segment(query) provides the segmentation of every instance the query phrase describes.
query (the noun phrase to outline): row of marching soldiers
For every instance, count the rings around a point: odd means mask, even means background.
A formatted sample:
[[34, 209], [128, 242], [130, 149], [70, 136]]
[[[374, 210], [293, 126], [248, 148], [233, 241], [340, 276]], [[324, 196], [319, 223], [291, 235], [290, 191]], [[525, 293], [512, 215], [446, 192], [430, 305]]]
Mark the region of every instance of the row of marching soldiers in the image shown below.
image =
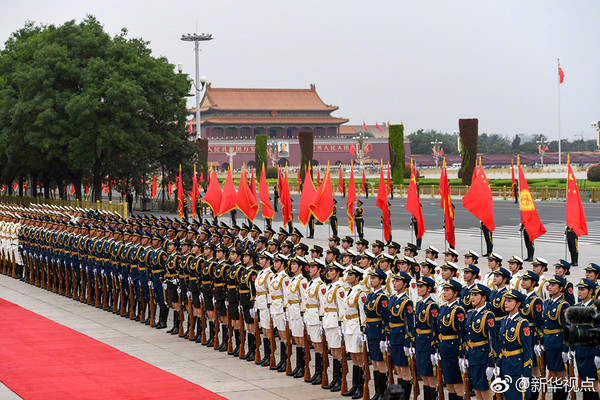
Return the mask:
[[[600, 266], [593, 264], [586, 266], [586, 278], [577, 283], [579, 302], [575, 305], [572, 283], [567, 280], [571, 264], [561, 259], [555, 265], [555, 276], [545, 278], [549, 263], [541, 258], [534, 259], [532, 271], [521, 273], [524, 261], [515, 255], [508, 260], [508, 270], [502, 266], [503, 258], [494, 252], [488, 256], [488, 273], [483, 277], [478, 266], [479, 256], [473, 250], [464, 254], [464, 269], [458, 266], [459, 253], [452, 249], [445, 250], [443, 265], [436, 263], [440, 252], [433, 246], [426, 248], [423, 262], [416, 262], [417, 247], [409, 243], [403, 249], [395, 241], [386, 245], [377, 240], [370, 245], [364, 237], [355, 243], [351, 237], [330, 237], [326, 251], [316, 245], [309, 250], [298, 230], [276, 232], [269, 226], [263, 231], [255, 225], [229, 226], [223, 223], [173, 220], [165, 217], [135, 216], [125, 220], [114, 214], [77, 209], [2, 206], [0, 226], [3, 248], [2, 271], [30, 283], [159, 329], [166, 328], [169, 309], [173, 309], [173, 327], [168, 332], [261, 365], [352, 398], [381, 399], [396, 375], [406, 399], [420, 396], [419, 376], [423, 382], [423, 399], [442, 398], [444, 384], [451, 400], [469, 397], [471, 386], [478, 398], [491, 399], [490, 380], [509, 377], [504, 398], [536, 398], [544, 389], [539, 378], [574, 378], [573, 366], [577, 364], [578, 378], [597, 382], [600, 356], [596, 350], [580, 346], [568, 347], [563, 338], [564, 312], [569, 306], [588, 305], [597, 297]], [[567, 398], [568, 384], [555, 390], [555, 399]], [[348, 355], [352, 361], [352, 381], [348, 383]], [[314, 350], [315, 369], [310, 373], [311, 346]], [[332, 357], [332, 376], [328, 378], [329, 353]], [[373, 379], [375, 394], [369, 396], [369, 381]], [[597, 398], [597, 393], [585, 391], [584, 398]], [[296, 345], [295, 367], [292, 363], [292, 343]], [[8, 252], [17, 244], [18, 251]], [[17, 235], [16, 244], [10, 230]]]

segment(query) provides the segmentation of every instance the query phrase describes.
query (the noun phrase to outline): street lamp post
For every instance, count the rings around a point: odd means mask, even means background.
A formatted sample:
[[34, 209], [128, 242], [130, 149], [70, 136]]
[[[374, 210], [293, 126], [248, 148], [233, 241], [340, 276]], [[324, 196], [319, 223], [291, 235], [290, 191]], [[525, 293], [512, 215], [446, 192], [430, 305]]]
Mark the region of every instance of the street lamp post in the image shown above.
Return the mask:
[[597, 147], [600, 148], [600, 121], [595, 121], [597, 122], [592, 122], [591, 125], [592, 127], [596, 128], [597, 136]]
[[357, 157], [359, 160], [361, 167], [364, 166], [364, 162], [367, 144], [365, 143], [367, 139], [366, 135], [364, 135], [364, 132], [360, 131], [357, 136], [353, 138], [356, 142], [356, 153]]
[[539, 150], [542, 167], [544, 166], [544, 157], [546, 150], [546, 146], [547, 144], [545, 140], [543, 139], [541, 139], [535, 142], [538, 144], [538, 150]]
[[201, 134], [200, 109], [200, 93], [204, 86], [206, 82], [206, 78], [199, 76], [199, 42], [212, 40], [212, 34], [188, 34], [186, 35], [182, 35], [181, 40], [184, 41], [194, 42], [195, 58], [195, 81], [194, 85], [196, 90], [196, 138], [199, 139], [201, 138]]
[[443, 143], [435, 139], [435, 141], [429, 143], [434, 147], [432, 148], [433, 152], [433, 156], [436, 167], [437, 169], [439, 165], [440, 150]]

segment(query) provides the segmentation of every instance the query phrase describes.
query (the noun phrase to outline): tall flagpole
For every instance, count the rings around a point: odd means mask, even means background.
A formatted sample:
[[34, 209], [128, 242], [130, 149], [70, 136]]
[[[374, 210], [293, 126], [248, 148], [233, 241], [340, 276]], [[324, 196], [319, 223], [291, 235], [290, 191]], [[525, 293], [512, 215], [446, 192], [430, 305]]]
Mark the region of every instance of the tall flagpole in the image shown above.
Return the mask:
[[558, 134], [558, 164], [560, 167], [561, 163], [561, 128], [560, 107], [560, 60], [557, 58], [558, 67], [557, 72], [559, 74], [558, 81]]

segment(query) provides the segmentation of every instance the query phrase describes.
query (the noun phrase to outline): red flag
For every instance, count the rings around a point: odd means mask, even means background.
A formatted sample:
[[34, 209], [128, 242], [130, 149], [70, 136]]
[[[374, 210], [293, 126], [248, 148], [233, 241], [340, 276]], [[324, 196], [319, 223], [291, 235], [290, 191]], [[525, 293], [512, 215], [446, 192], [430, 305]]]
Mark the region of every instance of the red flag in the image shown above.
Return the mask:
[[254, 169], [252, 167], [251, 169], [251, 179], [250, 190], [254, 195], [256, 199], [257, 191], [255, 179]]
[[559, 83], [562, 84], [565, 76], [559, 62], [558, 67]]
[[363, 120], [363, 126], [365, 131], [368, 131], [368, 129], [365, 122]]
[[291, 197], [289, 188], [288, 173], [288, 169], [286, 164], [285, 176], [282, 182], [280, 194], [280, 203], [282, 206], [282, 210], [283, 224], [284, 226], [289, 223], [292, 219], [292, 210]]
[[170, 180], [168, 183], [168, 197], [170, 200], [172, 193], [172, 183]]
[[204, 182], [203, 170], [202, 172], [201, 170], [200, 175], [200, 180], [198, 181], [203, 182]]
[[302, 184], [301, 175], [301, 168], [299, 168], [297, 174], [297, 178], [299, 186], [300, 185]]
[[231, 167], [229, 167], [227, 177], [223, 189], [219, 211], [219, 217], [231, 211], [236, 208], [236, 201], [237, 193], [234, 185], [232, 176]]
[[89, 195], [90, 187], [88, 186], [86, 186], [85, 191], [85, 196], [88, 196]]
[[75, 193], [75, 186], [73, 185], [71, 185], [71, 194], [74, 195]]
[[512, 173], [511, 180], [512, 197], [513, 199], [515, 198], [517, 185], [516, 182], [514, 168], [514, 163], [512, 159], [511, 160], [511, 175]]
[[215, 171], [211, 168], [208, 179], [209, 181], [207, 189], [203, 199], [203, 202], [207, 203], [211, 209], [214, 216], [218, 216], [222, 197], [222, 193], [221, 188], [219, 184], [217, 176]]
[[440, 179], [439, 190], [441, 201], [440, 207], [444, 210], [445, 232], [446, 241], [453, 247], [455, 247], [454, 217], [454, 208], [452, 204], [450, 193], [446, 167], [446, 159], [443, 160], [443, 165]]
[[320, 174], [320, 169], [318, 169], [317, 172], [317, 177], [316, 182], [317, 186], [320, 185], [321, 181]]
[[184, 197], [182, 179], [181, 165], [179, 166], [178, 187], [178, 204], [179, 218], [183, 218], [183, 195]]
[[192, 184], [193, 184], [191, 196], [192, 208], [192, 215], [196, 216], [196, 203], [200, 193], [199, 192], [197, 179], [196, 172], [196, 164], [194, 164], [194, 169], [193, 180]]
[[342, 165], [340, 164], [339, 174], [338, 183], [338, 190], [340, 194], [343, 194], [344, 188], [343, 190], [344, 182], [342, 172]]
[[330, 174], [330, 167], [328, 162], [326, 173], [319, 187], [314, 195], [309, 208], [315, 217], [319, 222], [324, 223], [330, 218], [333, 213], [333, 209], [334, 205], [333, 200], [333, 191]]
[[311, 211], [309, 206], [314, 197], [316, 190], [314, 186], [310, 175], [310, 171], [307, 169], [305, 172], [305, 176], [300, 202], [298, 216], [299, 221], [300, 221], [304, 227], [308, 224], [311, 215]]
[[244, 214], [249, 220], [253, 222], [259, 210], [259, 207], [256, 198], [256, 194], [252, 192], [250, 187], [248, 185], [245, 165], [242, 170], [242, 174], [239, 185], [237, 194], [236, 205]]
[[361, 188], [363, 196], [365, 193], [366, 195], [366, 180], [365, 171], [363, 167], [362, 181], [362, 185]]
[[13, 191], [16, 191], [18, 186], [17, 182], [14, 182], [13, 187]]
[[269, 195], [268, 187], [266, 181], [265, 169], [264, 164], [261, 170], [261, 175], [259, 183], [259, 199], [262, 206], [262, 214], [264, 218], [268, 219], [272, 219], [274, 215], [274, 209], [273, 209]]
[[356, 201], [356, 190], [353, 169], [353, 164], [351, 161], [351, 169], [348, 187], [346, 205], [347, 212], [349, 219], [349, 226], [351, 233], [354, 233], [354, 204]]
[[371, 146], [369, 143], [367, 146], [366, 144], [365, 151], [365, 155], [366, 155], [370, 152], [371, 148]]
[[356, 149], [354, 145], [352, 145], [354, 144], [350, 145], [349, 150], [350, 154], [353, 156], [355, 156], [356, 152]]
[[191, 134], [193, 131], [192, 127], [192, 123], [190, 122], [188, 126], [188, 132]]
[[388, 197], [391, 193], [392, 188], [391, 177], [390, 166], [388, 162], [387, 177], [387, 186], [386, 188]]
[[383, 129], [379, 126], [377, 122], [376, 123], [376, 129], [377, 129], [382, 132], [383, 132]]
[[483, 169], [480, 164], [476, 179], [471, 185], [468, 191], [462, 199], [463, 206], [482, 222], [490, 231], [494, 231], [495, 227], [493, 216], [493, 201], [491, 189]]
[[383, 168], [381, 163], [380, 166], [380, 178], [377, 198], [376, 202], [376, 206], [382, 210], [382, 216], [384, 236], [387, 243], [390, 239], [391, 229], [389, 217], [389, 205], [388, 205], [386, 185], [383, 173]]
[[110, 190], [110, 187], [108, 183], [105, 186], [104, 194], [109, 194]]
[[567, 194], [566, 217], [566, 225], [571, 228], [572, 228], [577, 236], [584, 236], [588, 235], [587, 223], [576, 179], [575, 178], [570, 163], [570, 155], [567, 162], [568, 171]]
[[539, 218], [535, 205], [535, 204], [530, 191], [518, 158], [519, 182], [520, 203], [521, 221], [525, 228], [529, 237], [532, 241], [544, 234], [546, 230]]
[[152, 181], [151, 194], [152, 199], [154, 199], [156, 197], [157, 193], [157, 184], [156, 180], [155, 173], [153, 173]]
[[443, 156], [444, 152], [443, 148], [440, 148], [440, 155]]
[[425, 232], [425, 228], [424, 223], [419, 196], [417, 188], [416, 174], [416, 170], [411, 161], [411, 176], [407, 195], [407, 199], [406, 208], [413, 216], [416, 220], [417, 226], [417, 233], [416, 237], [421, 238]]

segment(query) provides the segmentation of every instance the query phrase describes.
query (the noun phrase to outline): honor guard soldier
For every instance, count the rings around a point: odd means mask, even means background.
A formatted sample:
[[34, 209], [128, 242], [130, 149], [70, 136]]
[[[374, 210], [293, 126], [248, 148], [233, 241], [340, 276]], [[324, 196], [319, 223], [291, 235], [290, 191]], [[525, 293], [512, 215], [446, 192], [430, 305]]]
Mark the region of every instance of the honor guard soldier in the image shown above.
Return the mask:
[[[187, 310], [187, 307], [192, 299], [192, 294], [189, 288], [189, 280], [190, 276], [189, 271], [189, 265], [194, 257], [190, 252], [193, 244], [192, 239], [184, 238], [181, 243], [181, 254], [182, 252], [179, 271], [179, 288], [181, 292], [181, 305], [184, 311]], [[189, 338], [189, 333], [191, 325], [192, 316], [188, 311], [188, 318], [185, 331], [178, 336], [187, 339]]]
[[[393, 257], [388, 254], [382, 254], [376, 264], [376, 268], [378, 268], [385, 272], [387, 277], [385, 282], [382, 286], [383, 291], [388, 297], [393, 294], [392, 277], [393, 274], [391, 268], [393, 261]], [[406, 266], [406, 270], [408, 270], [408, 266]]]
[[364, 235], [364, 217], [363, 219], [364, 210], [362, 207], [363, 203], [361, 200], [357, 200], [357, 207], [354, 212], [354, 220], [356, 224], [357, 229], [357, 233], [360, 239], [363, 239]]
[[[534, 352], [532, 373], [533, 379], [540, 379], [540, 359], [542, 355], [541, 345], [543, 333], [543, 317], [542, 313], [543, 309], [543, 302], [537, 294], [535, 290], [539, 280], [539, 276], [531, 271], [526, 271], [523, 275], [521, 281], [521, 287], [525, 295], [525, 299], [521, 306], [521, 315], [528, 320], [533, 336], [533, 346]], [[532, 399], [537, 399], [539, 392], [536, 391], [531, 393]]]
[[[476, 281], [479, 276], [480, 270], [476, 265], [472, 264], [468, 264], [463, 271], [463, 275], [465, 282], [465, 286], [462, 288], [459, 299], [460, 304], [467, 312], [473, 308], [471, 300], [471, 292], [473, 288], [477, 287]], [[485, 300], [489, 299], [489, 295], [487, 295]]]
[[341, 246], [343, 251], [346, 251], [352, 248], [353, 247], [354, 241], [350, 236], [343, 236], [345, 237], [341, 238]]
[[302, 304], [304, 304], [304, 319], [310, 340], [315, 350], [315, 367], [314, 374], [306, 382], [316, 385], [321, 385], [322, 381], [323, 365], [323, 345], [321, 337], [321, 323], [324, 311], [324, 297], [326, 290], [326, 286], [321, 278], [321, 273], [325, 265], [323, 261], [319, 259], [314, 259], [309, 265], [309, 276], [310, 280], [306, 289], [302, 291]]
[[[576, 365], [577, 363], [578, 378], [583, 381], [594, 381], [597, 386], [599, 376], [597, 369], [600, 368], [600, 353], [599, 348], [576, 345], [574, 347]], [[597, 285], [593, 282], [584, 278], [577, 285], [579, 302], [574, 306], [579, 307], [588, 307], [593, 306], [593, 302], [592, 295], [594, 294]], [[593, 392], [583, 391], [583, 399], [586, 400], [598, 399], [598, 394]], [[584, 325], [578, 328], [585, 330], [591, 329], [593, 327]]]
[[333, 207], [332, 214], [329, 219], [333, 235], [336, 236], [338, 235], [338, 225], [337, 212], [337, 208], [336, 203], [337, 205], [337, 200], [333, 198], [333, 203], [334, 203]]
[[290, 279], [286, 272], [288, 257], [278, 254], [274, 257], [273, 266], [273, 271], [276, 273], [270, 278], [268, 287], [269, 293], [269, 299], [271, 303], [270, 312], [273, 325], [277, 328], [280, 340], [280, 361], [275, 367], [271, 368], [280, 372], [285, 372], [286, 368], [287, 354], [286, 339], [287, 341], [286, 330], [287, 318], [285, 305], [286, 303], [284, 288], [290, 285]]
[[[439, 305], [440, 301], [436, 288], [441, 285], [442, 279], [440, 275], [435, 273], [438, 266], [436, 262], [432, 260], [426, 258], [425, 260], [421, 262], [420, 266], [421, 278], [426, 277], [432, 280], [435, 284], [434, 288], [429, 295], [435, 303]], [[418, 287], [418, 281], [417, 284]]]
[[575, 304], [574, 288], [573, 283], [567, 280], [566, 276], [571, 274], [570, 273], [571, 264], [566, 261], [566, 260], [560, 259], [555, 263], [555, 274], [560, 276], [566, 279], [567, 281], [566, 285], [563, 292], [563, 299], [571, 306]]
[[304, 346], [309, 344], [304, 344], [304, 331], [303, 312], [304, 306], [302, 303], [302, 292], [308, 288], [308, 280], [304, 277], [303, 272], [308, 263], [303, 257], [294, 257], [290, 259], [290, 271], [292, 275], [289, 285], [284, 288], [287, 307], [288, 321], [291, 333], [297, 346], [296, 359], [296, 367], [286, 375], [301, 379], [304, 375], [305, 362], [304, 355]]
[[510, 273], [504, 268], [501, 267], [494, 271], [494, 277], [493, 284], [496, 289], [492, 291], [490, 298], [489, 310], [493, 312], [497, 323], [495, 326], [496, 334], [498, 334], [500, 327], [500, 321], [506, 314], [504, 303], [504, 295], [509, 292], [508, 288], [508, 284], [510, 281]]
[[363, 254], [364, 252], [368, 250], [369, 242], [368, 240], [364, 239], [359, 239], [356, 243], [356, 250], [359, 254]]
[[513, 255], [508, 261], [508, 269], [511, 274], [510, 284], [509, 282], [508, 289], [510, 290], [514, 289], [523, 292], [521, 286], [521, 279], [522, 277], [519, 271], [523, 269], [523, 262], [522, 258]]
[[290, 256], [291, 258], [294, 254], [293, 253], [294, 247], [292, 242], [288, 240], [285, 240], [281, 245], [281, 254], [284, 255], [289, 258]]
[[230, 253], [230, 258], [229, 260], [230, 266], [226, 274], [227, 290], [227, 305], [229, 313], [229, 319], [233, 329], [235, 343], [235, 347], [232, 352], [227, 354], [237, 357], [239, 356], [241, 340], [240, 327], [239, 296], [238, 290], [240, 276], [243, 269], [242, 258], [244, 251], [241, 247], [235, 247]]
[[385, 246], [388, 247], [388, 254], [392, 256], [395, 260], [399, 255], [399, 251], [401, 250], [401, 244], [400, 246], [397, 242], [391, 241], [390, 243]]
[[278, 232], [278, 241], [281, 243], [285, 242], [290, 235], [289, 232], [282, 227], [281, 227]]
[[415, 236], [416, 238], [417, 236], [416, 242], [416, 245], [417, 249], [421, 249], [422, 237], [417, 237], [418, 236], [418, 224], [417, 219], [413, 216], [411, 216], [410, 224], [414, 231]]
[[269, 365], [271, 346], [269, 338], [270, 336], [270, 311], [269, 286], [269, 282], [273, 273], [271, 267], [273, 259], [273, 255], [269, 251], [264, 251], [259, 256], [259, 270], [255, 282], [256, 298], [255, 302], [259, 315], [260, 326], [263, 331], [263, 346], [264, 354], [263, 358], [260, 362], [260, 365], [264, 367]]
[[526, 249], [527, 251], [527, 258], [523, 261], [533, 261], [535, 248], [534, 241], [530, 239], [529, 235], [524, 225], [525, 224], [521, 224], [520, 230], [522, 231]]
[[565, 230], [569, 252], [571, 257], [571, 266], [578, 266], [578, 238], [573, 228], [567, 226]]
[[164, 238], [157, 234], [153, 239], [153, 246], [154, 248], [152, 256], [152, 281], [156, 303], [159, 308], [159, 317], [158, 322], [155, 327], [157, 329], [165, 329], [167, 326], [168, 306], [166, 300], [166, 294], [162, 284], [166, 274], [168, 256], [167, 252], [162, 249]]
[[335, 261], [328, 266], [327, 277], [330, 283], [327, 287], [323, 300], [324, 313], [322, 323], [327, 343], [333, 358], [333, 377], [329, 384], [322, 388], [333, 392], [339, 392], [341, 388], [342, 370], [342, 358], [341, 339], [345, 292], [340, 280], [340, 277], [344, 270], [341, 264]]
[[[169, 240], [167, 250], [168, 251], [167, 268], [165, 277], [166, 281], [168, 302], [172, 305], [174, 311], [173, 320], [173, 328], [166, 332], [173, 335], [178, 333], [178, 329], [180, 317], [179, 309], [180, 309], [178, 289], [177, 283], [178, 279], [178, 273], [180, 260], [180, 256], [178, 253], [179, 243], [178, 239]], [[166, 286], [163, 282], [163, 288]]]
[[219, 245], [215, 251], [215, 255], [216, 265], [214, 265], [212, 270], [213, 292], [213, 296], [215, 303], [215, 311], [217, 316], [221, 323], [222, 342], [219, 347], [215, 349], [221, 352], [227, 351], [228, 335], [228, 330], [227, 311], [225, 302], [227, 295], [226, 285], [227, 283], [227, 272], [230, 267], [229, 261], [227, 261], [229, 253], [228, 248], [223, 245]]
[[397, 260], [396, 265], [398, 271], [407, 273], [411, 278], [411, 280], [407, 286], [406, 290], [409, 297], [410, 297], [414, 305], [418, 301], [417, 288], [417, 282], [420, 277], [416, 270], [418, 269], [419, 265], [413, 257], [405, 256]]
[[322, 258], [323, 254], [323, 249], [322, 247], [317, 245], [313, 245], [310, 250], [311, 255], [311, 259], [313, 260]]
[[294, 228], [291, 233], [290, 240], [293, 244], [294, 246], [298, 246], [300, 244], [300, 240], [305, 236], [297, 229], [299, 228]]
[[599, 289], [598, 284], [598, 280], [600, 277], [600, 267], [599, 265], [594, 263], [590, 263], [585, 269], [585, 278], [595, 283], [596, 284], [596, 288], [594, 290], [592, 294], [592, 299], [595, 301], [598, 296]]
[[412, 385], [412, 375], [409, 365], [409, 358], [415, 357], [416, 351], [414, 344], [415, 331], [414, 320], [414, 304], [411, 298], [407, 295], [407, 290], [413, 278], [407, 273], [401, 271], [392, 276], [394, 295], [389, 299], [388, 306], [388, 317], [390, 352], [395, 371], [399, 378], [399, 383], [403, 388], [405, 394], [410, 393]]
[[464, 349], [461, 348], [461, 343], [466, 343], [466, 319], [465, 310], [459, 305], [458, 298], [462, 285], [454, 279], [451, 279], [444, 284], [443, 295], [444, 299], [447, 304], [441, 307], [437, 328], [439, 343], [439, 353], [436, 358], [437, 362], [441, 363], [443, 378], [450, 395], [456, 399], [461, 399], [464, 392], [464, 385], [459, 364], [459, 358], [464, 358]]
[[[456, 264], [456, 271], [454, 271], [458, 274], [452, 277], [460, 282], [461, 278], [460, 275], [460, 271], [458, 266], [458, 262], [459, 254], [456, 250], [452, 248], [448, 248], [443, 252], [444, 256], [444, 262], [451, 262]], [[442, 272], [440, 267], [440, 274]], [[443, 290], [440, 289], [441, 294]]]
[[492, 233], [483, 222], [481, 222], [480, 227], [481, 230], [483, 234], [484, 239], [486, 243], [486, 253], [482, 257], [486, 257], [490, 255], [493, 251], [493, 242]]
[[[567, 377], [565, 365], [568, 359], [568, 347], [565, 343], [563, 329], [566, 325], [565, 313], [569, 305], [563, 298], [562, 293], [567, 284], [566, 278], [555, 275], [547, 281], [550, 298], [544, 302], [543, 318], [544, 317], [542, 350], [545, 351], [545, 360], [549, 379], [557, 379], [564, 382]], [[566, 400], [567, 396], [567, 390], [566, 386], [556, 390], [553, 397], [560, 400]]]
[[504, 305], [507, 315], [502, 320], [500, 324], [499, 349], [500, 357], [498, 361], [501, 376], [511, 378], [504, 381], [508, 383], [508, 390], [504, 393], [504, 397], [508, 400], [525, 399], [529, 398], [531, 389], [529, 384], [532, 376], [533, 358], [533, 333], [528, 321], [520, 315], [519, 310], [525, 299], [525, 295], [517, 290], [510, 290], [505, 295]]
[[548, 271], [548, 262], [544, 259], [540, 257], [536, 257], [532, 264], [532, 271], [539, 276], [539, 284], [536, 292], [538, 295], [544, 302], [550, 298], [550, 295], [547, 286], [547, 279], [544, 275], [544, 272]]
[[303, 243], [299, 243], [299, 244], [295, 246], [295, 256], [297, 257], [301, 257], [306, 258], [307, 254], [309, 249], [307, 245]]
[[496, 352], [498, 348], [498, 339], [494, 327], [496, 323], [494, 314], [487, 308], [487, 302], [491, 294], [491, 290], [486, 286], [482, 284], [475, 284], [470, 293], [472, 309], [468, 311], [466, 324], [467, 354], [466, 362], [463, 360], [463, 369], [468, 373], [477, 397], [482, 398], [491, 399], [492, 395], [488, 381], [492, 380], [495, 360], [496, 362]]
[[328, 240], [329, 241], [328, 246], [331, 249], [337, 249], [340, 243], [340, 239], [339, 237], [335, 235], [331, 235]]
[[245, 250], [242, 260], [245, 267], [241, 272], [239, 278], [239, 294], [241, 310], [243, 315], [243, 320], [245, 323], [245, 329], [248, 333], [248, 352], [239, 358], [244, 359], [248, 362], [255, 362], [257, 338], [260, 338], [260, 332], [257, 332], [254, 319], [258, 317], [255, 306], [256, 292], [255, 283], [259, 270], [255, 264], [256, 253], [251, 250]]
[[365, 377], [364, 368], [363, 347], [367, 343], [363, 343], [363, 324], [366, 319], [364, 307], [367, 297], [367, 293], [360, 288], [360, 282], [364, 274], [364, 270], [358, 266], [350, 265], [346, 271], [347, 277], [347, 281], [350, 286], [347, 292], [344, 301], [344, 308], [343, 315], [344, 322], [343, 327], [346, 350], [350, 353], [353, 365], [352, 384], [351, 388], [346, 392], [341, 395], [355, 399], [362, 399], [363, 393], [363, 388]]
[[372, 248], [372, 250], [371, 250], [375, 257], [375, 258], [379, 258], [379, 256], [383, 254], [384, 243], [380, 240], [374, 240], [371, 246]]
[[202, 299], [208, 318], [209, 331], [207, 340], [202, 344], [208, 347], [214, 347], [215, 327], [215, 319], [213, 288], [213, 270], [216, 266], [216, 261], [214, 257], [214, 253], [216, 249], [215, 245], [211, 243], [206, 243], [203, 248], [203, 257], [204, 261], [201, 269], [200, 276]]
[[[456, 263], [451, 261], [447, 261], [442, 265], [441, 270], [441, 276], [442, 280], [440, 285], [438, 287], [438, 292], [443, 294], [445, 285], [457, 276], [458, 267]], [[440, 300], [440, 305], [446, 305], [445, 295]], [[460, 289], [459, 292], [460, 295]], [[462, 289], [462, 284], [461, 287]]]
[[494, 272], [498, 270], [501, 266], [503, 260], [502, 256], [494, 252], [493, 252], [488, 255], [488, 267], [490, 271], [484, 276], [482, 284], [483, 283], [493, 291], [495, 289], [494, 284]]
[[464, 262], [465, 266], [472, 264], [474, 265], [478, 264], [479, 254], [476, 252], [472, 250], [468, 250], [464, 255]]
[[[375, 269], [373, 265], [374, 259], [373, 255], [370, 251], [366, 251], [360, 255], [359, 265], [365, 272], [362, 281], [360, 281], [361, 289], [367, 293], [371, 293], [370, 277], [369, 273]], [[387, 274], [383, 271], [380, 271], [384, 274], [382, 285], [386, 285], [385, 284], [387, 278]]]
[[415, 257], [418, 255], [418, 246], [412, 243], [407, 243], [405, 246], [404, 251], [404, 255], [410, 257], [414, 258]]
[[264, 230], [264, 235], [267, 240], [267, 241], [271, 240], [276, 233], [276, 232], [269, 224]]
[[374, 384], [376, 393], [371, 400], [383, 400], [385, 391], [387, 386], [386, 364], [384, 360], [383, 353], [386, 349], [388, 345], [385, 340], [388, 334], [387, 329], [388, 329], [387, 316], [388, 298], [382, 290], [382, 285], [388, 276], [380, 269], [373, 269], [368, 273], [369, 279], [369, 284], [372, 292], [368, 293], [365, 305], [365, 315], [366, 319], [365, 332], [367, 340], [369, 352], [369, 356], [372, 362], [374, 370]]
[[424, 400], [433, 400], [438, 398], [436, 390], [437, 384], [433, 369], [433, 365], [435, 350], [432, 343], [437, 343], [437, 338], [435, 334], [439, 312], [439, 306], [432, 297], [434, 293], [436, 285], [434, 280], [430, 277], [422, 276], [417, 284], [420, 300], [416, 303], [415, 318], [415, 347], [416, 353], [417, 371], [412, 371], [422, 377], [423, 382]]

